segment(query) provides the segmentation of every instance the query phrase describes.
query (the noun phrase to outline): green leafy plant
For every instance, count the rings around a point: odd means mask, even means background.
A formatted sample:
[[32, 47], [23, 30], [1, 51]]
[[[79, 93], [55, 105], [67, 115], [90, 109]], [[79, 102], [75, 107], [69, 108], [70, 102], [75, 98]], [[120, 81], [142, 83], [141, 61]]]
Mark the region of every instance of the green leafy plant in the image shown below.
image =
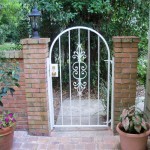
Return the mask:
[[145, 57], [140, 57], [138, 60], [138, 68], [137, 66], [138, 70], [138, 79], [141, 85], [142, 83], [145, 87], [146, 83], [146, 79], [147, 65], [147, 59], [143, 58]]
[[144, 114], [140, 109], [135, 106], [132, 106], [127, 109], [123, 109], [122, 114], [120, 116], [120, 121], [122, 126], [121, 129], [122, 130], [127, 133], [138, 134], [142, 133], [147, 130], [146, 122], [144, 118]]
[[3, 106], [2, 99], [2, 98], [8, 94], [9, 91], [10, 93], [13, 97], [13, 93], [15, 92], [14, 86], [20, 87], [19, 86], [19, 77], [20, 79], [19, 72], [20, 72], [19, 65], [18, 63], [14, 61], [15, 62], [11, 61], [12, 62], [5, 61], [5, 59], [1, 59], [0, 62], [0, 106]]

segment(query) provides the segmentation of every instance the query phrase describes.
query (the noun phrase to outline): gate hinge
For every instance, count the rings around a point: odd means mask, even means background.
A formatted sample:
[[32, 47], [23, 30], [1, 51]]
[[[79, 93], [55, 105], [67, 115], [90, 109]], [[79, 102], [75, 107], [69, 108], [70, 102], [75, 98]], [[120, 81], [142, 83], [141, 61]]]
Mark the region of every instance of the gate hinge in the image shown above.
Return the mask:
[[106, 62], [110, 62], [112, 64], [115, 62], [112, 60], [103, 60]]

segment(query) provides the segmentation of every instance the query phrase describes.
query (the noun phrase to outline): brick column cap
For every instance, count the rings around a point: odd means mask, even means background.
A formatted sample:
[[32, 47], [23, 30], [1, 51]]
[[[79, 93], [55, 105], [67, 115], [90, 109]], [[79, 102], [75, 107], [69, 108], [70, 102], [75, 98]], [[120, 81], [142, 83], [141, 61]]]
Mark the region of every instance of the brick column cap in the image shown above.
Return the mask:
[[113, 36], [112, 38], [113, 42], [129, 42], [127, 43], [131, 42], [138, 43], [140, 42], [140, 38], [135, 36]]
[[27, 45], [34, 44], [45, 44], [50, 42], [50, 38], [36, 38], [38, 39], [30, 38], [25, 38], [27, 39], [23, 39], [19, 42], [23, 45]]

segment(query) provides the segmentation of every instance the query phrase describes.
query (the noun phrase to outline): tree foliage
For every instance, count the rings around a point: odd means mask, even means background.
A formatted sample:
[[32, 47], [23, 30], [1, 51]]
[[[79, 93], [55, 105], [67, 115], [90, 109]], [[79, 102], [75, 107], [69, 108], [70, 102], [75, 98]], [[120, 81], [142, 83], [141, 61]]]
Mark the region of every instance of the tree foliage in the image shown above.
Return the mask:
[[17, 1], [19, 0], [1, 0], [0, 3], [0, 35], [1, 33], [0, 39], [0, 43], [2, 43], [8, 41], [16, 41], [14, 40], [18, 39], [18, 34], [17, 29], [18, 21], [20, 18], [20, 12], [21, 6], [19, 2]]
[[[148, 22], [148, 12], [149, 0], [81, 0], [36, 0], [37, 5], [39, 10], [41, 10], [42, 16], [42, 20], [40, 33], [42, 37], [50, 37], [51, 41], [63, 30], [69, 27], [80, 25], [89, 27], [93, 28], [102, 34], [105, 38], [109, 45], [112, 51], [112, 36], [130, 36], [134, 35], [140, 37], [141, 41], [139, 44], [139, 56], [147, 54], [147, 44]], [[35, 4], [35, 0], [20, 0], [22, 4], [24, 10], [29, 13], [29, 10], [31, 10]], [[95, 56], [97, 56], [97, 50], [93, 50], [91, 55], [92, 59], [91, 63], [95, 64], [98, 63], [94, 61]], [[94, 42], [92, 48], [94, 49]], [[94, 77], [94, 74], [91, 76]], [[66, 60], [68, 59], [63, 59]]]
[[[83, 25], [91, 27], [95, 29], [101, 33], [107, 40], [107, 41], [111, 41], [112, 36], [130, 35], [134, 35], [140, 37], [141, 41], [139, 45], [141, 51], [147, 51], [147, 42], [148, 20], [148, 8], [149, 0], [82, 0], [84, 1], [78, 0], [41, 0], [37, 0], [38, 7], [42, 14], [42, 18], [41, 35], [44, 37], [49, 37], [52, 39], [63, 29], [72, 26], [79, 25]], [[21, 4], [26, 6], [29, 11], [33, 7], [35, 0], [20, 0]]]
[[148, 20], [148, 8], [149, 0], [82, 0], [84, 1], [78, 0], [33, 0], [0, 0], [0, 29], [1, 37], [0, 39], [1, 43], [8, 40], [9, 41], [27, 37], [29, 33], [29, 21], [28, 14], [33, 7], [33, 5], [37, 4], [38, 8], [42, 12], [41, 35], [44, 37], [50, 37], [52, 41], [57, 34], [62, 30], [68, 27], [78, 25], [83, 25], [91, 27], [95, 29], [99, 32], [106, 38], [108, 42], [112, 42], [111, 41], [112, 36], [119, 35], [117, 36], [124, 35], [135, 35], [140, 37], [141, 41], [139, 45], [141, 51], [139, 52], [147, 51], [147, 42]]

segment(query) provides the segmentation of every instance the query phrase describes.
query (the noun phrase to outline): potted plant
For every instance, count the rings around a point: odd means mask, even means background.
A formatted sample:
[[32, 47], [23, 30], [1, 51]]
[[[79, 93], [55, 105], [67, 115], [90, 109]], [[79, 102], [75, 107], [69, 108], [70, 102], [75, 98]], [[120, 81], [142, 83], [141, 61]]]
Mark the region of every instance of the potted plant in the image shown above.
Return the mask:
[[150, 134], [150, 126], [145, 120], [145, 116], [143, 112], [138, 108], [136, 106], [132, 106], [127, 109], [123, 109], [122, 113], [120, 116], [120, 122], [117, 126], [116, 129], [120, 136], [121, 149], [124, 150], [146, 150], [147, 146], [148, 135]]
[[15, 116], [14, 114], [4, 109], [2, 99], [3, 101], [3, 97], [7, 95], [9, 92], [13, 97], [13, 93], [15, 92], [14, 86], [15, 86], [19, 87], [19, 83], [18, 85], [19, 79], [19, 65], [15, 62], [6, 62], [5, 60], [1, 59], [0, 62], [0, 149], [3, 150], [10, 150], [12, 146], [13, 142], [13, 138], [14, 130], [16, 125], [16, 121]]

